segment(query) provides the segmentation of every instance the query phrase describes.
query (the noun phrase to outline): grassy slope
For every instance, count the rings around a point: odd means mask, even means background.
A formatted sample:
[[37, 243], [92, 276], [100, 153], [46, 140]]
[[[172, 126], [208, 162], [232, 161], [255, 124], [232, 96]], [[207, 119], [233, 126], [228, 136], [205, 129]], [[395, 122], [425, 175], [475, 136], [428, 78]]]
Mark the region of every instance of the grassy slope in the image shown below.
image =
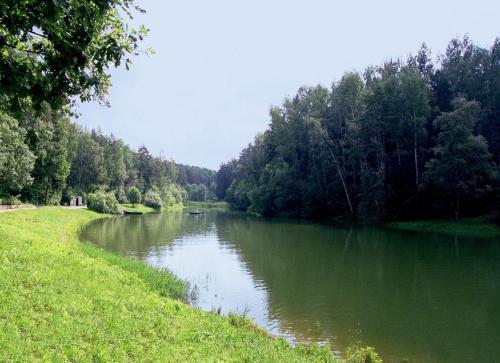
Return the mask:
[[490, 217], [479, 217], [475, 218], [465, 218], [457, 222], [450, 220], [435, 220], [415, 221], [395, 222], [387, 224], [387, 227], [404, 230], [421, 231], [452, 234], [454, 235], [475, 236], [480, 236], [484, 237], [500, 235], [500, 228], [493, 223]]
[[146, 213], [155, 211], [154, 209], [146, 206], [142, 204], [134, 204], [136, 205], [128, 204], [120, 204], [120, 208], [124, 210], [136, 211], [140, 211]]
[[175, 211], [182, 210], [184, 207], [185, 206], [181, 203], [177, 203], [179, 204], [175, 204], [172, 206], [164, 206], [162, 209], [162, 211]]
[[186, 207], [189, 208], [206, 209], [227, 210], [229, 205], [225, 202], [208, 202], [192, 201], [188, 201]]
[[[136, 204], [135, 206], [131, 204], [120, 204], [120, 208], [123, 210], [134, 211], [140, 211], [144, 213], [157, 212], [159, 211], [157, 210], [156, 210], [143, 204]], [[162, 211], [173, 211], [182, 209], [185, 207], [181, 204], [176, 204], [172, 206], [167, 206], [162, 208]]]
[[141, 361], [206, 360], [300, 361], [332, 358], [323, 351], [302, 348], [292, 349], [282, 340], [273, 340], [243, 319], [228, 318], [206, 313], [166, 296], [179, 296], [183, 291], [182, 283], [168, 275], [169, 283], [161, 282], [154, 270], [137, 262], [131, 262], [80, 243], [76, 237], [79, 226], [101, 216], [90, 211], [55, 208], [42, 209], [0, 214], [0, 361], [18, 360], [25, 361], [40, 360], [111, 360], [115, 361], [132, 360]]

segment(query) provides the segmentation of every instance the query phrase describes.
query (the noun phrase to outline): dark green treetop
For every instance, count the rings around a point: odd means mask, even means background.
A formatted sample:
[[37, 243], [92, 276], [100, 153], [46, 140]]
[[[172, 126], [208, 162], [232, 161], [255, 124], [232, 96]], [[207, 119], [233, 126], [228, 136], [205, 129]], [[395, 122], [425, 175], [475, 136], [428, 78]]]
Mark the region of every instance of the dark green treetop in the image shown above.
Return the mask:
[[105, 99], [110, 83], [109, 67], [124, 64], [128, 70], [131, 56], [139, 53], [138, 43], [149, 32], [143, 25], [137, 29], [128, 27], [124, 17], [132, 18], [132, 11], [145, 12], [134, 4], [134, 0], [59, 0], [49, 1], [27, 0], [5, 0], [0, 2], [0, 93], [8, 97], [12, 109], [18, 109], [22, 99], [30, 98], [37, 109], [45, 101], [55, 110], [70, 104], [75, 95], [82, 101], [98, 100], [105, 103]]

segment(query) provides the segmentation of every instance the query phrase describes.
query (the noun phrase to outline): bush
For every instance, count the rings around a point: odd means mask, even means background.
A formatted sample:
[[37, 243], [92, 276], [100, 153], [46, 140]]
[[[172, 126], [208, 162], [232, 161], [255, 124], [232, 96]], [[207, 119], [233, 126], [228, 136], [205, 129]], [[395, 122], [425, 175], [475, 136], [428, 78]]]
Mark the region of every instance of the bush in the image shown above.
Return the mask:
[[31, 185], [33, 181], [31, 173], [34, 167], [35, 157], [28, 147], [24, 142], [26, 134], [25, 129], [20, 126], [17, 120], [0, 111], [0, 194], [10, 194], [18, 192]]
[[238, 210], [245, 211], [249, 208], [250, 204], [250, 200], [249, 200], [248, 196], [252, 190], [251, 186], [244, 182], [238, 182], [240, 183], [233, 182], [226, 192], [226, 200], [232, 209]]
[[174, 189], [173, 184], [167, 184], [162, 187], [161, 190], [160, 196], [164, 206], [171, 206], [175, 204], [176, 202], [174, 195]]
[[188, 199], [191, 201], [207, 201], [209, 195], [209, 191], [207, 187], [203, 184], [188, 184], [187, 187]]
[[9, 195], [7, 196], [6, 196], [1, 199], [0, 200], [0, 204], [5, 205], [12, 205], [17, 207], [18, 206], [22, 203], [21, 202], [18, 198], [17, 196]]
[[141, 198], [142, 200], [141, 194], [137, 187], [134, 186], [128, 189], [128, 201], [134, 205], [136, 204], [141, 203]]
[[62, 194], [62, 197], [60, 203], [62, 205], [70, 206], [71, 200], [75, 194], [72, 189], [71, 187], [66, 187], [68, 188], [65, 188]]
[[128, 200], [127, 195], [123, 186], [120, 186], [115, 192], [116, 200], [117, 198], [118, 202], [123, 204], [128, 203]]
[[160, 195], [164, 206], [172, 206], [176, 204], [180, 204], [184, 202], [184, 194], [186, 193], [180, 185], [172, 183], [164, 184], [160, 191]]
[[361, 346], [357, 344], [349, 348], [348, 347], [346, 354], [347, 362], [352, 363], [382, 363], [383, 361], [375, 350], [371, 347], [365, 346]]
[[145, 194], [143, 202], [146, 206], [156, 209], [161, 209], [162, 207], [162, 201], [160, 195], [157, 191], [151, 190]]
[[87, 199], [87, 205], [88, 209], [101, 213], [117, 214], [121, 212], [120, 211], [118, 203], [114, 194], [110, 192], [96, 191], [97, 192], [87, 194], [86, 201]]

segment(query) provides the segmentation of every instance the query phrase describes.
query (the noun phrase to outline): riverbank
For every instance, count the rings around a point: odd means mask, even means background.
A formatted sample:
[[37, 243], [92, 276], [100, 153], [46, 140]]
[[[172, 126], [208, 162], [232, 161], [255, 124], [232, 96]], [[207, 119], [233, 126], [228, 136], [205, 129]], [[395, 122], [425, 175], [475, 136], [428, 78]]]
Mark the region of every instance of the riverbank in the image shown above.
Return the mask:
[[412, 231], [442, 233], [454, 235], [473, 236], [483, 237], [496, 236], [500, 235], [500, 228], [494, 222], [494, 218], [490, 216], [483, 216], [481, 217], [460, 219], [460, 220], [456, 222], [452, 220], [433, 220], [411, 221], [394, 222], [386, 224], [385, 227], [393, 229]]
[[79, 242], [76, 234], [83, 224], [104, 216], [90, 211], [59, 208], [44, 208], [0, 214], [0, 284], [2, 291], [0, 298], [0, 322], [2, 329], [0, 336], [0, 361], [19, 360], [132, 361], [172, 361], [237, 360], [260, 361], [334, 361], [333, 356], [324, 348], [299, 346], [293, 350], [283, 339], [273, 339], [246, 319], [234, 316], [224, 317], [204, 312], [181, 302], [178, 298], [186, 294], [186, 285], [166, 271], [158, 271], [139, 262], [125, 259]]
[[156, 210], [150, 207], [148, 207], [142, 204], [120, 204], [119, 206], [121, 210], [128, 211], [141, 212], [146, 213], [155, 212]]
[[161, 210], [157, 210], [153, 208], [147, 206], [143, 204], [135, 204], [135, 205], [128, 203], [130, 204], [120, 204], [120, 209], [128, 211], [140, 212], [147, 213], [165, 211], [174, 211], [181, 210], [185, 207], [182, 203], [175, 204], [172, 206], [164, 206]]
[[33, 209], [37, 208], [35, 205], [31, 204], [24, 204], [14, 205], [10, 204], [4, 205], [0, 204], [0, 213], [3, 212], [7, 212], [14, 211], [22, 209]]
[[192, 201], [188, 201], [185, 207], [187, 208], [202, 209], [212, 209], [220, 211], [224, 211], [229, 210], [228, 203], [219, 201], [215, 202], [210, 202]]

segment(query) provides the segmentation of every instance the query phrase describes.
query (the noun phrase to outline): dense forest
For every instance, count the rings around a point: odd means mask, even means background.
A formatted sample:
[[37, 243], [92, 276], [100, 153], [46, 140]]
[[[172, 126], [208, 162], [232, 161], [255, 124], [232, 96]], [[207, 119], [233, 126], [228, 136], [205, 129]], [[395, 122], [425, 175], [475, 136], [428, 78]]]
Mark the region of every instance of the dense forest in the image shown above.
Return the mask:
[[72, 196], [100, 191], [114, 196], [119, 202], [126, 202], [131, 189], [145, 195], [151, 193], [165, 205], [172, 205], [189, 199], [204, 200], [215, 198], [215, 172], [202, 168], [177, 164], [173, 161], [153, 156], [144, 145], [136, 151], [112, 135], [105, 135], [99, 130], [86, 131], [68, 118], [77, 114], [77, 102], [97, 101], [104, 105], [110, 105], [106, 98], [111, 84], [110, 68], [124, 66], [128, 70], [135, 55], [152, 53], [152, 49], [141, 49], [140, 44], [149, 31], [144, 25], [136, 28], [126, 23], [136, 15], [146, 12], [131, 0], [114, 1], [46, 2], [28, 0], [23, 2], [12, 1], [0, 2], [0, 202], [7, 204], [15, 204], [21, 201], [42, 204], [68, 203]]
[[[434, 61], [426, 45], [406, 60], [391, 60], [378, 67], [368, 67], [363, 73], [349, 72], [330, 87], [301, 88], [294, 97], [271, 109], [269, 128], [242, 151], [239, 158], [222, 165], [218, 172], [179, 164], [153, 155], [143, 145], [135, 152], [121, 140], [96, 130], [88, 131], [69, 121], [77, 102], [97, 101], [106, 104], [111, 82], [110, 67], [130, 66], [132, 57], [151, 50], [142, 50], [139, 45], [148, 32], [146, 27], [130, 28], [121, 16], [144, 11], [132, 1], [118, 1], [112, 4], [122, 11], [109, 11], [111, 3], [77, 2], [68, 7], [58, 3], [29, 1], [0, 3], [0, 198], [3, 203], [28, 202], [39, 204], [67, 203], [72, 196], [98, 191], [112, 192], [119, 201], [127, 200], [128, 190], [135, 186], [141, 194], [154, 193], [167, 206], [187, 199], [198, 200], [225, 199], [232, 208], [268, 216], [317, 217], [339, 217], [380, 220], [477, 215], [499, 210], [500, 114], [500, 40], [496, 39], [490, 49], [477, 46], [467, 37], [452, 40], [443, 55]], [[92, 3], [92, 14], [86, 10]]]
[[0, 111], [0, 156], [0, 195], [5, 203], [15, 203], [19, 200], [40, 204], [67, 204], [74, 195], [81, 195], [98, 190], [113, 192], [119, 202], [127, 203], [127, 191], [132, 187], [136, 187], [142, 195], [153, 189], [159, 194], [164, 205], [169, 206], [189, 200], [206, 200], [215, 198], [215, 172], [207, 169], [177, 164], [173, 161], [153, 156], [145, 146], [141, 146], [136, 152], [121, 140], [104, 134], [99, 130], [87, 131], [62, 114], [45, 109], [44, 111], [19, 113], [16, 119]]
[[222, 165], [217, 174], [217, 196], [228, 201], [232, 208], [269, 216], [318, 217], [342, 217], [372, 220], [448, 217], [485, 214], [499, 208], [499, 178], [497, 166], [500, 161], [500, 38], [488, 50], [476, 45], [467, 37], [450, 41], [445, 53], [435, 63], [427, 46], [423, 44], [419, 51], [405, 60], [391, 60], [378, 67], [369, 67], [363, 73], [348, 72], [330, 88], [319, 86], [300, 89], [294, 97], [285, 99], [281, 107], [271, 108], [269, 129], [256, 137], [254, 142], [243, 150], [238, 159]]

